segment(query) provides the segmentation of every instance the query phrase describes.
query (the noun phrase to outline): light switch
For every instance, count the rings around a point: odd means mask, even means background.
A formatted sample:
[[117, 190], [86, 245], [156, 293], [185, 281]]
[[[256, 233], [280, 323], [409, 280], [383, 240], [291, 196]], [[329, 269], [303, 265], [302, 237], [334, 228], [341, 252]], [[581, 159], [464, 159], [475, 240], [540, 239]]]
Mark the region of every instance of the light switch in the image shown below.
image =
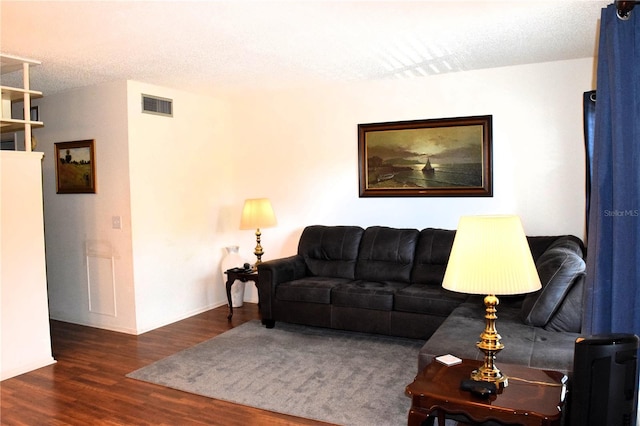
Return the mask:
[[112, 216], [112, 228], [115, 229], [121, 229], [121, 216]]

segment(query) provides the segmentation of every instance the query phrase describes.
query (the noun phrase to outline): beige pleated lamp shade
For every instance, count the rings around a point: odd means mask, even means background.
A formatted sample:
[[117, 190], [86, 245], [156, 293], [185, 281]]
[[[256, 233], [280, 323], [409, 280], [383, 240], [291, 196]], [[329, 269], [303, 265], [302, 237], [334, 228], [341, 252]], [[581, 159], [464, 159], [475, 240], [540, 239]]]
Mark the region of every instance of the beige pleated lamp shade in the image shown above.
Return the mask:
[[519, 216], [466, 216], [461, 218], [458, 227], [442, 285], [445, 289], [462, 293], [488, 295], [512, 295], [533, 292], [541, 288], [541, 284]]
[[259, 198], [255, 199], [249, 199], [245, 200], [241, 218], [240, 229], [242, 230], [246, 230], [271, 227], [276, 226], [277, 222], [270, 200], [267, 198]]

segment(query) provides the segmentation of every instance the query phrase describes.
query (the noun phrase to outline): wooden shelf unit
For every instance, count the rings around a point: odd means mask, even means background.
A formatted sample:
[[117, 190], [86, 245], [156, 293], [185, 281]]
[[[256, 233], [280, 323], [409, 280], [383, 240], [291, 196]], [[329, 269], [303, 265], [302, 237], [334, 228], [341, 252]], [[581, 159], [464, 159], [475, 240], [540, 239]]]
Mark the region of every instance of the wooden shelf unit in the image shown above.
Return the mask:
[[[0, 117], [0, 133], [6, 133], [24, 131], [25, 145], [25, 151], [31, 151], [31, 143], [26, 143], [31, 140], [31, 130], [34, 128], [44, 127], [43, 121], [31, 121], [31, 100], [42, 97], [42, 92], [36, 91], [30, 89], [30, 77], [29, 72], [31, 66], [40, 65], [39, 61], [19, 57], [0, 53], [0, 74], [4, 75], [10, 73], [22, 71], [23, 75], [23, 88], [18, 87], [0, 86], [1, 97], [2, 101], [2, 117]], [[11, 117], [11, 104], [14, 102], [24, 102], [23, 109], [24, 119], [18, 119]], [[8, 117], [5, 109], [9, 110]]]

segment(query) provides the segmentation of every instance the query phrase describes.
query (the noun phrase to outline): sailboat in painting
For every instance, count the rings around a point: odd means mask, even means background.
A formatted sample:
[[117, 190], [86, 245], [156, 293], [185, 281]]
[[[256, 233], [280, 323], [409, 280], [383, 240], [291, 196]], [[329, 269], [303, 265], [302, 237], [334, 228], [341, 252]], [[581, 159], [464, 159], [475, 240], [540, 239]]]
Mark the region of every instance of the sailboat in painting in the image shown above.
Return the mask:
[[430, 160], [427, 156], [427, 160], [425, 165], [422, 170], [423, 173], [426, 174], [432, 174], [436, 171], [435, 170], [431, 164], [430, 161]]

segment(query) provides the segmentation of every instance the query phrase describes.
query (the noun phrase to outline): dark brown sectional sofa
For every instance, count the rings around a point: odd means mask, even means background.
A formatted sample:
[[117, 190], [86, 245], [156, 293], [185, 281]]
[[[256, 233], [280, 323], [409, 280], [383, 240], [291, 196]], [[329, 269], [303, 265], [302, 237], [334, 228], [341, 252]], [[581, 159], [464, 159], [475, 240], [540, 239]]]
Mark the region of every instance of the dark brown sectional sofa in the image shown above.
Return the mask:
[[[356, 226], [329, 226], [316, 225], [305, 228], [300, 238], [297, 255], [260, 263], [258, 287], [262, 320], [267, 327], [273, 327], [279, 321], [324, 327], [421, 339], [427, 340], [418, 357], [419, 372], [436, 355], [450, 353], [459, 357], [480, 359], [482, 355], [474, 346], [484, 326], [484, 306], [481, 297], [465, 295], [444, 290], [441, 285], [456, 231], [430, 228], [419, 230], [375, 226], [364, 229]], [[499, 355], [499, 361], [567, 372], [571, 370], [574, 342], [580, 333], [582, 310], [582, 292], [585, 269], [583, 243], [574, 236], [527, 237], [543, 286], [543, 290], [527, 295], [502, 298], [498, 310], [497, 327], [506, 347]]]

